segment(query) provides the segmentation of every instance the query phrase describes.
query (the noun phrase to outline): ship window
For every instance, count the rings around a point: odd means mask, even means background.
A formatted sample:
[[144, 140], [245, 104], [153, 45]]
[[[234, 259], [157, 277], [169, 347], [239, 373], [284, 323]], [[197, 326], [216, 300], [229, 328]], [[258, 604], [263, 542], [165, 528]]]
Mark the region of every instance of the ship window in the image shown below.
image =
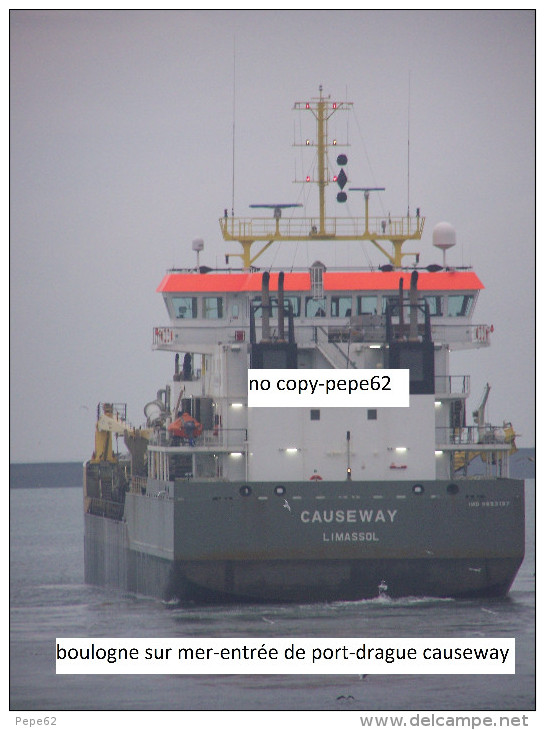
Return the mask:
[[448, 295], [448, 317], [467, 317], [470, 313], [473, 301], [473, 295], [465, 295], [462, 294], [458, 295]]
[[312, 297], [307, 297], [305, 305], [305, 315], [307, 318], [320, 317], [326, 317], [326, 298], [322, 297], [315, 299]]
[[351, 316], [352, 312], [352, 297], [348, 296], [332, 296], [331, 299], [331, 317], [347, 317]]
[[368, 314], [377, 314], [377, 297], [364, 295], [365, 296], [357, 296], [357, 315]]
[[197, 316], [197, 297], [173, 297], [172, 302], [175, 315], [176, 318], [195, 319]]
[[391, 314], [395, 312], [396, 316], [399, 312], [399, 297], [388, 296], [390, 297], [383, 296], [382, 301], [382, 313], [385, 314], [387, 306], [389, 306]]
[[428, 305], [429, 309], [430, 316], [442, 316], [442, 297], [438, 296], [425, 296], [424, 298]]
[[[284, 295], [285, 311], [285, 316], [287, 316], [288, 308], [288, 302], [290, 302], [292, 311], [294, 317], [299, 317], [301, 309], [300, 301], [300, 297], [292, 295], [288, 296]], [[254, 308], [254, 313], [256, 318], [261, 318], [262, 316], [261, 297], [254, 297], [252, 300], [252, 305]], [[278, 301], [276, 297], [271, 297], [271, 316], [275, 319], [278, 315]]]
[[291, 309], [294, 317], [301, 317], [301, 299], [298, 297], [291, 297], [293, 296], [288, 297], [284, 296], [284, 302], [291, 302]]
[[[262, 314], [261, 297], [254, 297], [252, 300], [252, 306], [254, 310], [254, 314], [255, 318], [261, 318]], [[274, 308], [274, 303], [273, 306]]]
[[377, 409], [368, 409], [367, 412], [367, 419], [370, 420], [377, 420]]
[[315, 420], [313, 421], [320, 420], [320, 410], [318, 409], [311, 409], [310, 412], [310, 420]]
[[294, 317], [299, 317], [301, 310], [300, 297], [296, 296], [284, 296], [285, 303], [290, 302], [292, 311]]
[[204, 297], [203, 302], [203, 314], [204, 318], [209, 319], [219, 319], [223, 318], [223, 299], [220, 297]]

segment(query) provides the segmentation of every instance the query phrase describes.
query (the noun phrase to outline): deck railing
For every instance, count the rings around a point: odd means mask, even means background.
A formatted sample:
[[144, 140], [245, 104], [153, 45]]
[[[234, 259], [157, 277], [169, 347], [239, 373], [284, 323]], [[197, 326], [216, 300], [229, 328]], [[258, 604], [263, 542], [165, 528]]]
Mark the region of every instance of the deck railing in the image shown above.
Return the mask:
[[499, 426], [485, 425], [487, 426], [466, 426], [457, 428], [451, 427], [436, 427], [436, 444], [441, 445], [479, 446], [486, 446], [493, 450], [495, 446], [501, 448], [509, 444], [505, 435], [504, 428]]
[[129, 489], [130, 493], [141, 495], [146, 494], [147, 484], [147, 476], [132, 476], [130, 482]]
[[203, 431], [201, 435], [192, 439], [181, 439], [171, 436], [164, 431], [160, 431], [149, 446], [162, 446], [175, 448], [179, 446], [188, 447], [199, 447], [220, 448], [235, 447], [242, 449], [247, 438], [247, 429], [237, 429], [221, 428], [217, 428]]
[[277, 220], [271, 216], [246, 218], [236, 217], [222, 217], [219, 221], [223, 237], [227, 240], [274, 240], [285, 239], [298, 240], [307, 238], [336, 237], [347, 240], [371, 238], [379, 240], [389, 240], [393, 237], [421, 237], [425, 219], [421, 217], [368, 217], [366, 226], [366, 217], [325, 217], [323, 231], [320, 231], [320, 217], [284, 217]]
[[[302, 346], [315, 341], [315, 327], [319, 326], [326, 330], [330, 342], [364, 342], [386, 343], [386, 329], [383, 318], [379, 314], [349, 318], [294, 318], [295, 340]], [[226, 319], [212, 320], [186, 320], [184, 325], [152, 327], [152, 348], [174, 351], [184, 351], [183, 344], [208, 343], [211, 336], [209, 329], [220, 330], [230, 343], [238, 343], [249, 340], [249, 324], [241, 322], [234, 323]], [[446, 322], [437, 323], [432, 319], [431, 331], [433, 342], [452, 344], [455, 348], [457, 343], [476, 346], [489, 346], [492, 329], [491, 325], [479, 324], [459, 323], [454, 317]], [[256, 320], [256, 334], [258, 341], [261, 337], [261, 320]], [[277, 333], [274, 319], [271, 323], [272, 335]], [[203, 327], [203, 322], [213, 327]]]
[[470, 375], [450, 375], [446, 376], [435, 376], [435, 395], [447, 395], [458, 394], [463, 395], [470, 392]]

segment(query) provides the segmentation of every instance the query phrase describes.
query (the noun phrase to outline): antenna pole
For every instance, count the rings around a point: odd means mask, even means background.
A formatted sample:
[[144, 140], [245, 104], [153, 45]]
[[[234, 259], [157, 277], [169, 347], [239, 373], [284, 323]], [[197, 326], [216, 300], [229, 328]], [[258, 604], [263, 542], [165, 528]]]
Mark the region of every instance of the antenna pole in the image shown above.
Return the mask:
[[410, 218], [410, 113], [411, 91], [411, 72], [409, 69], [408, 92], [408, 102], [407, 125], [407, 170], [407, 217]]
[[232, 129], [232, 205], [231, 214], [234, 218], [235, 183], [235, 112], [236, 108], [235, 104], [236, 96], [236, 69], [235, 36], [233, 39], [233, 88]]

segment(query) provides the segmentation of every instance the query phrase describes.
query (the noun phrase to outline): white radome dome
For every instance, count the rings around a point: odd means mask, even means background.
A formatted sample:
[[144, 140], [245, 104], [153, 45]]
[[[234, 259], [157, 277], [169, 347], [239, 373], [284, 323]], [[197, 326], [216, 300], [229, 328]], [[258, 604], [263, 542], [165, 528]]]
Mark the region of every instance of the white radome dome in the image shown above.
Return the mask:
[[432, 241], [434, 246], [443, 250], [450, 248], [456, 245], [456, 233], [454, 228], [450, 223], [444, 222], [439, 222], [434, 228], [432, 234]]

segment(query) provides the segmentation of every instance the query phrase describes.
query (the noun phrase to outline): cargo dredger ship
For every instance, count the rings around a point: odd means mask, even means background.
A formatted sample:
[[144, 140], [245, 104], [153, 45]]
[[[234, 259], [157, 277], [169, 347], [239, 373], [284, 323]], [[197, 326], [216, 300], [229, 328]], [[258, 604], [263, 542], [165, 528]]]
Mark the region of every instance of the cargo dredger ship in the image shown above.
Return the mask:
[[[421, 239], [425, 221], [419, 210], [402, 217], [370, 216], [369, 208], [378, 188], [354, 188], [347, 182], [346, 159], [328, 133], [332, 115], [351, 108], [351, 102], [334, 102], [320, 91], [318, 97], [295, 104], [295, 109], [314, 116], [316, 138], [300, 144], [315, 148], [314, 170], [302, 182], [317, 184], [319, 215], [299, 218], [295, 205], [268, 203], [262, 217], [238, 218], [226, 211], [219, 221], [223, 239], [242, 248], [226, 255], [226, 269], [214, 270], [199, 264], [202, 240], [192, 241], [198, 264], [194, 268], [168, 270], [159, 286], [170, 321], [153, 329], [153, 349], [172, 352], [172, 378], [143, 409], [147, 421], [139, 429], [128, 423], [125, 404], [99, 403], [93, 457], [84, 465], [85, 581], [169, 600], [205, 602], [329, 601], [367, 599], [387, 590], [389, 596], [500, 597], [508, 592], [524, 555], [524, 482], [509, 478], [509, 454], [516, 448], [511, 423], [492, 426], [483, 418], [489, 385], [479, 407], [469, 415], [470, 376], [449, 373], [450, 351], [489, 347], [493, 327], [473, 320], [482, 283], [472, 269], [447, 266], [445, 253], [456, 241], [451, 225], [439, 222], [433, 230], [433, 243], [442, 254], [442, 264], [421, 265], [418, 254], [403, 251], [404, 243]], [[248, 368], [352, 370], [409, 369], [410, 407], [306, 408], [248, 407]], [[260, 270], [253, 264], [269, 245], [370, 242], [385, 256], [382, 267], [336, 270], [317, 260], [306, 270]], [[338, 204], [358, 195], [362, 217], [327, 217], [325, 195], [327, 184], [336, 184]], [[113, 439], [122, 436], [129, 451], [123, 456], [116, 452]], [[470, 476], [473, 459], [481, 465], [481, 476]], [[243, 266], [231, 269], [233, 257], [240, 257]]]

